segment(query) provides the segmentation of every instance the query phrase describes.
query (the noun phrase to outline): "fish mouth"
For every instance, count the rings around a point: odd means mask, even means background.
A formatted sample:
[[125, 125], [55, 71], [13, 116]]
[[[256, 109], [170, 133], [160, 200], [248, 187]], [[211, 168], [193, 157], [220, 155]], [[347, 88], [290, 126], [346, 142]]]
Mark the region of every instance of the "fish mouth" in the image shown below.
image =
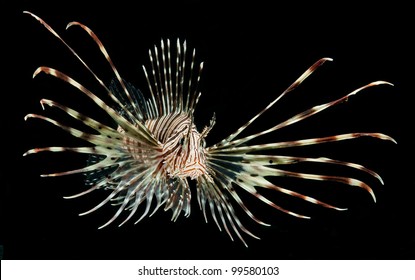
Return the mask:
[[185, 167], [181, 169], [177, 176], [184, 179], [184, 178], [189, 177], [190, 177], [191, 180], [195, 180], [199, 177], [203, 175], [208, 175], [207, 167], [199, 163], [195, 163], [195, 164], [185, 166]]

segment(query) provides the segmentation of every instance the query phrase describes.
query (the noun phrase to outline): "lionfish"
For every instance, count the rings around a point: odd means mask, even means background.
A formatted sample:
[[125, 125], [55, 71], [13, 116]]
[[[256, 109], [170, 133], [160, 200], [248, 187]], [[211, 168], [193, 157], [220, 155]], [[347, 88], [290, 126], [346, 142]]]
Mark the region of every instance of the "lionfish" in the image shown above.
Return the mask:
[[27, 114], [24, 119], [35, 118], [44, 120], [89, 143], [93, 146], [77, 147], [48, 147], [29, 149], [24, 156], [41, 152], [72, 152], [90, 155], [86, 167], [68, 171], [42, 175], [42, 177], [50, 177], [81, 173], [86, 175], [87, 190], [64, 198], [76, 198], [100, 189], [109, 191], [109, 195], [99, 204], [80, 215], [86, 215], [109, 203], [118, 207], [113, 217], [99, 228], [107, 226], [119, 217], [124, 209], [130, 212], [119, 225], [123, 225], [134, 216], [139, 206], [145, 201], [145, 207], [136, 224], [150, 213], [151, 203], [155, 204], [150, 216], [163, 206], [165, 211], [172, 210], [172, 221], [176, 221], [182, 211], [186, 218], [191, 214], [191, 192], [189, 181], [195, 180], [197, 201], [206, 221], [208, 210], [221, 232], [223, 227], [233, 241], [234, 234], [247, 246], [241, 232], [255, 238], [260, 239], [245, 227], [237, 216], [233, 206], [238, 205], [252, 220], [261, 225], [270, 226], [253, 215], [236, 190], [242, 189], [273, 208], [299, 218], [311, 218], [281, 207], [259, 192], [261, 188], [272, 190], [324, 207], [337, 210], [347, 210], [275, 184], [265, 177], [290, 177], [310, 180], [338, 182], [366, 190], [376, 203], [375, 195], [371, 187], [359, 179], [337, 176], [312, 174], [289, 171], [276, 168], [303, 162], [344, 166], [365, 172], [376, 178], [383, 184], [381, 177], [373, 171], [359, 164], [322, 157], [307, 157], [275, 155], [259, 152], [354, 139], [365, 136], [396, 142], [393, 138], [381, 133], [349, 133], [325, 137], [252, 145], [247, 143], [259, 137], [299, 122], [346, 100], [364, 89], [379, 85], [393, 85], [384, 81], [376, 81], [363, 86], [336, 100], [316, 106], [295, 115], [282, 122], [262, 131], [241, 138], [241, 133], [283, 97], [296, 88], [319, 67], [332, 58], [321, 58], [310, 67], [281, 94], [241, 127], [219, 142], [208, 147], [205, 140], [215, 123], [215, 114], [209, 124], [199, 133], [194, 121], [194, 111], [201, 94], [198, 88], [204, 63], [196, 65], [195, 50], [188, 50], [186, 41], [177, 40], [175, 45], [168, 40], [161, 40], [161, 44], [149, 50], [150, 68], [142, 66], [148, 86], [149, 97], [145, 97], [138, 89], [122, 79], [101, 41], [91, 29], [78, 22], [70, 22], [66, 28], [77, 26], [86, 32], [98, 46], [116, 77], [109, 85], [104, 84], [78, 54], [43, 20], [30, 12], [24, 11], [37, 20], [51, 33], [60, 40], [83, 65], [106, 92], [114, 104], [108, 105], [84, 86], [69, 76], [53, 68], [42, 66], [35, 71], [33, 77], [42, 72], [63, 80], [79, 90], [88, 97], [110, 117], [116, 125], [106, 125], [73, 109], [48, 99], [40, 99], [42, 109], [46, 105], [60, 109], [76, 120], [93, 129], [97, 133], [91, 134], [63, 124], [51, 118], [36, 114]]

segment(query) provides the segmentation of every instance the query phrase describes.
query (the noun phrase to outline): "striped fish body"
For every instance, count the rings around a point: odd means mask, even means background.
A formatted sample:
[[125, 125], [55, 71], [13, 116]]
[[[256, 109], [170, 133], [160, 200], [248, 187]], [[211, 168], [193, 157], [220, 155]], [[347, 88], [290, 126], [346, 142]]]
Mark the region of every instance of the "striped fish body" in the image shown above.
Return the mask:
[[187, 176], [194, 180], [201, 175], [208, 175], [206, 163], [205, 149], [204, 145], [205, 141], [197, 130], [188, 114], [178, 113], [180, 114], [170, 114], [156, 119], [146, 120], [145, 125], [162, 144], [163, 155], [161, 157], [161, 163], [165, 172], [164, 176], [173, 178], [178, 177], [184, 180]]
[[[196, 65], [195, 50], [189, 52], [186, 42], [178, 40], [173, 44], [168, 40], [161, 40], [160, 45], [149, 50], [150, 66], [142, 68], [147, 81], [149, 94], [147, 98], [138, 90], [122, 79], [102, 43], [92, 30], [78, 22], [69, 22], [68, 27], [77, 26], [86, 32], [98, 46], [114, 73], [114, 81], [107, 87], [74, 50], [45, 22], [34, 14], [26, 12], [36, 19], [66, 46], [69, 50], [84, 66], [107, 93], [112, 102], [107, 104], [87, 88], [64, 73], [49, 67], [39, 67], [34, 74], [45, 73], [67, 82], [88, 97], [111, 117], [116, 126], [106, 125], [73, 109], [50, 100], [42, 99], [40, 104], [60, 109], [70, 116], [93, 129], [97, 133], [91, 134], [65, 125], [53, 119], [37, 114], [28, 114], [25, 119], [34, 118], [41, 119], [61, 128], [76, 137], [89, 142], [91, 146], [79, 147], [55, 147], [37, 148], [27, 151], [24, 155], [47, 151], [52, 152], [73, 152], [89, 154], [91, 158], [86, 167], [68, 171], [42, 175], [48, 177], [82, 173], [86, 175], [88, 190], [66, 198], [74, 198], [99, 190], [105, 190], [110, 193], [104, 201], [80, 215], [90, 214], [110, 202], [118, 208], [113, 217], [100, 228], [110, 225], [127, 209], [127, 216], [119, 225], [124, 224], [134, 216], [140, 205], [145, 204], [144, 211], [136, 222], [154, 213], [163, 206], [164, 210], [171, 210], [173, 222], [183, 213], [189, 217], [191, 210], [191, 191], [189, 183], [194, 180], [196, 187], [196, 198], [206, 220], [209, 212], [220, 230], [224, 229], [232, 240], [235, 235], [247, 246], [242, 233], [260, 239], [244, 226], [237, 215], [234, 206], [240, 207], [247, 216], [258, 224], [270, 226], [255, 216], [242, 200], [239, 193], [244, 191], [270, 207], [299, 218], [310, 217], [285, 209], [262, 194], [260, 189], [269, 189], [317, 205], [336, 210], [347, 210], [272, 183], [270, 177], [288, 177], [319, 181], [337, 182], [364, 189], [375, 199], [375, 194], [370, 186], [358, 179], [335, 175], [313, 174], [286, 170], [292, 165], [298, 163], [336, 165], [361, 171], [370, 174], [383, 184], [381, 177], [373, 171], [359, 164], [322, 157], [316, 158], [267, 154], [266, 151], [335, 142], [363, 137], [370, 137], [395, 142], [392, 138], [382, 133], [358, 132], [315, 138], [251, 145], [252, 140], [299, 122], [345, 101], [352, 96], [367, 88], [379, 85], [392, 85], [388, 82], [377, 81], [364, 85], [336, 100], [315, 106], [267, 129], [241, 138], [241, 133], [282, 98], [296, 88], [318, 68], [331, 58], [322, 58], [315, 62], [280, 95], [233, 133], [212, 146], [206, 146], [205, 140], [215, 123], [215, 117], [199, 132], [194, 123], [194, 112], [201, 94], [198, 88], [203, 68], [203, 62]], [[156, 206], [150, 209], [155, 198]]]

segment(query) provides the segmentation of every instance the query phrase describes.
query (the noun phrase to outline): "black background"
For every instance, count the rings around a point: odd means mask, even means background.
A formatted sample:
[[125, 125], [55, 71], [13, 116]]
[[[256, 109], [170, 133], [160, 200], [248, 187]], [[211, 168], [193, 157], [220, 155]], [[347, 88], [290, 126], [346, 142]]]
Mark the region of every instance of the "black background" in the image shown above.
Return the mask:
[[[413, 259], [415, 255], [415, 232], [413, 228], [413, 150], [410, 133], [413, 129], [411, 96], [413, 92], [413, 23], [408, 8], [396, 2], [392, 5], [341, 3], [333, 2], [329, 5], [291, 3], [270, 5], [259, 1], [224, 5], [222, 1], [152, 1], [148, 4], [119, 1], [86, 5], [85, 1], [55, 1], [47, 4], [17, 2], [3, 11], [2, 26], [2, 112], [3, 166], [1, 170], [1, 239], [4, 259]], [[232, 242], [225, 232], [219, 232], [210, 216], [207, 225], [194, 198], [190, 218], [180, 217], [176, 223], [170, 221], [171, 213], [160, 211], [136, 225], [131, 223], [119, 228], [114, 224], [102, 230], [96, 229], [110, 218], [114, 210], [109, 206], [83, 218], [76, 215], [96, 205], [104, 193], [67, 201], [61, 197], [82, 191], [82, 177], [39, 178], [39, 174], [80, 167], [86, 159], [72, 155], [47, 153], [26, 157], [21, 156], [28, 149], [45, 146], [74, 146], [82, 142], [46, 123], [36, 120], [23, 121], [26, 113], [41, 113], [40, 98], [49, 98], [71, 106], [89, 115], [99, 118], [104, 116], [78, 90], [52, 77], [41, 75], [34, 80], [30, 77], [38, 66], [45, 65], [61, 70], [102, 96], [104, 91], [68, 50], [51, 34], [22, 10], [28, 10], [44, 19], [79, 53], [106, 84], [112, 78], [110, 69], [93, 41], [79, 27], [65, 31], [66, 23], [75, 20], [88, 25], [102, 40], [123, 77], [147, 93], [141, 64], [148, 64], [148, 50], [162, 38], [186, 38], [189, 46], [197, 49], [199, 59], [206, 62], [201, 86], [202, 96], [196, 111], [196, 123], [200, 130], [216, 111], [217, 123], [207, 141], [211, 145], [235, 130], [270, 102], [296, 79], [304, 70], [321, 57], [331, 57], [335, 61], [327, 63], [294, 92], [282, 100], [253, 125], [248, 132], [259, 131], [312, 106], [335, 99], [363, 85], [376, 80], [386, 80], [396, 85], [371, 88], [343, 103], [305, 121], [261, 139], [257, 143], [318, 137], [350, 132], [382, 132], [395, 138], [399, 145], [375, 139], [360, 139], [299, 149], [285, 149], [282, 154], [324, 156], [359, 163], [378, 172], [386, 182], [384, 186], [366, 174], [345, 168], [305, 167], [318, 173], [329, 173], [361, 179], [373, 187], [379, 201], [375, 204], [367, 193], [357, 188], [331, 183], [320, 184], [275, 178], [275, 183], [295, 188], [350, 210], [342, 212], [318, 208], [296, 200], [280, 200], [281, 204], [313, 217], [310, 221], [298, 219], [283, 214], [242, 193], [252, 211], [273, 226], [264, 228], [245, 218], [243, 223], [263, 240], [258, 241], [246, 236], [249, 247], [245, 248], [237, 238]], [[56, 110], [48, 109], [43, 113], [59, 120], [69, 120]]]

